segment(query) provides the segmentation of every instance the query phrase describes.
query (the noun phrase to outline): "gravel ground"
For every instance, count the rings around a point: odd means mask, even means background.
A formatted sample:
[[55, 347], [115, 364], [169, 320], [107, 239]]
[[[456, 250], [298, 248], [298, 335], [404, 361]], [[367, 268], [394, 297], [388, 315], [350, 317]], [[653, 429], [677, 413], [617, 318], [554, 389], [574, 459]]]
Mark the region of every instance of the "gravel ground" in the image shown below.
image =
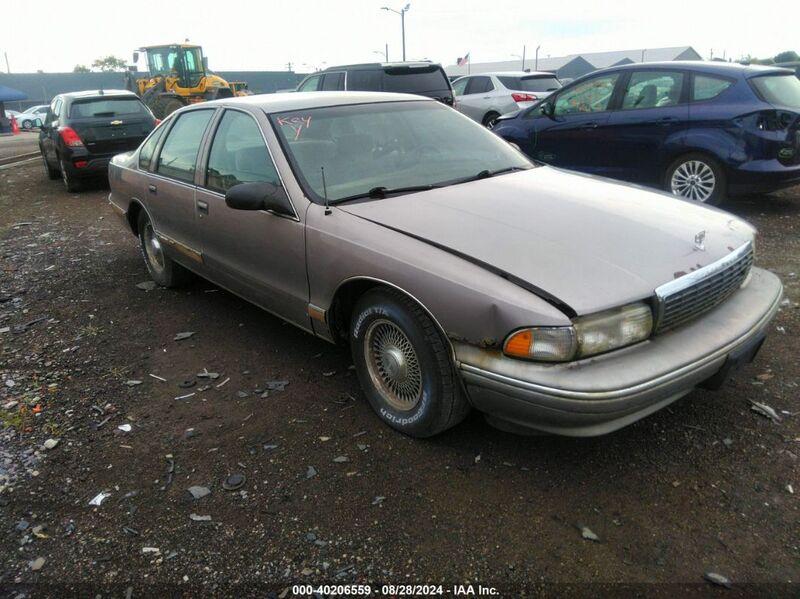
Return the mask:
[[[296, 582], [441, 583], [449, 595], [455, 583], [494, 585], [503, 596], [520, 596], [524, 589], [565, 594], [641, 592], [646, 594], [703, 593], [716, 589], [703, 575], [714, 572], [734, 582], [733, 595], [766, 590], [774, 595], [797, 593], [800, 576], [800, 409], [798, 405], [800, 310], [800, 187], [770, 196], [742, 198], [726, 206], [760, 228], [757, 263], [783, 278], [787, 299], [758, 358], [716, 392], [698, 391], [643, 421], [603, 438], [519, 437], [491, 429], [477, 413], [451, 431], [424, 442], [403, 437], [378, 422], [360, 392], [347, 350], [319, 341], [202, 280], [181, 291], [138, 288], [148, 278], [135, 243], [109, 208], [101, 185], [72, 196], [33, 163], [0, 170], [0, 587], [10, 596], [92, 596], [101, 589], [115, 596], [288, 594]], [[750, 399], [773, 407], [780, 423], [752, 411]], [[225, 482], [232, 474], [246, 477], [240, 489], [226, 490]], [[108, 494], [98, 506], [89, 505], [100, 493]], [[181, 331], [195, 334], [175, 341]]]

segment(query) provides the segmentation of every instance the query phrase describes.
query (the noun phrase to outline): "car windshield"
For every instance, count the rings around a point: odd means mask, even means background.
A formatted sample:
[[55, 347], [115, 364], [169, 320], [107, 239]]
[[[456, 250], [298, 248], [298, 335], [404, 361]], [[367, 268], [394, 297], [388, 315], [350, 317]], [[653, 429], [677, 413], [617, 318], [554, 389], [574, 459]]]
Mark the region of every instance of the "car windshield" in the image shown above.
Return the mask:
[[788, 73], [787, 74], [762, 76], [755, 77], [750, 80], [752, 84], [766, 101], [774, 105], [798, 109], [800, 109], [800, 80], [792, 74]]
[[[532, 163], [502, 139], [448, 107], [432, 101], [411, 101], [338, 106], [272, 114], [271, 119], [299, 179], [317, 201], [334, 201], [358, 197], [381, 197], [395, 190], [399, 192], [415, 191], [407, 188], [445, 186], [498, 173], [530, 168]], [[375, 194], [376, 189], [386, 193]]]
[[128, 115], [132, 114], [145, 115], [147, 110], [141, 101], [137, 98], [105, 98], [97, 99], [85, 100], [73, 103], [70, 109], [69, 117], [75, 119], [101, 117], [112, 117], [120, 115]]
[[550, 92], [561, 88], [561, 84], [555, 76], [544, 75], [546, 76], [525, 76], [521, 77], [511, 76], [498, 76], [498, 78], [503, 84], [508, 89], [516, 91], [535, 92]]

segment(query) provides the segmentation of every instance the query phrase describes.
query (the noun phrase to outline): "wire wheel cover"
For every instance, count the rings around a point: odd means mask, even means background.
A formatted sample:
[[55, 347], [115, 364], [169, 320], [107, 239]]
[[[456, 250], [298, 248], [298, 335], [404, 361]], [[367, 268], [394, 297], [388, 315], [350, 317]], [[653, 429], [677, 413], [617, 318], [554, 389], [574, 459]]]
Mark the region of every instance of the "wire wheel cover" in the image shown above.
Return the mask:
[[391, 407], [399, 411], [409, 411], [414, 409], [419, 402], [422, 394], [422, 371], [413, 345], [401, 328], [389, 320], [379, 319], [370, 325], [364, 337], [364, 349], [368, 371], [374, 386]]

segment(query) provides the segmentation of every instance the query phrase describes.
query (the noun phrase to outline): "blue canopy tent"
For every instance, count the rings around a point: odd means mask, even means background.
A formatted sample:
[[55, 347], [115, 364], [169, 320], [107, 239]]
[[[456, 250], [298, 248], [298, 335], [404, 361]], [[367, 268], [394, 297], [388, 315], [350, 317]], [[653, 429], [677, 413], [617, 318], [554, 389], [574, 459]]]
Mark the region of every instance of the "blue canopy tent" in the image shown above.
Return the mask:
[[15, 89], [0, 85], [0, 134], [6, 133], [10, 133], [11, 129], [10, 119], [6, 118], [5, 107], [5, 102], [23, 100], [27, 99], [27, 95], [24, 93]]

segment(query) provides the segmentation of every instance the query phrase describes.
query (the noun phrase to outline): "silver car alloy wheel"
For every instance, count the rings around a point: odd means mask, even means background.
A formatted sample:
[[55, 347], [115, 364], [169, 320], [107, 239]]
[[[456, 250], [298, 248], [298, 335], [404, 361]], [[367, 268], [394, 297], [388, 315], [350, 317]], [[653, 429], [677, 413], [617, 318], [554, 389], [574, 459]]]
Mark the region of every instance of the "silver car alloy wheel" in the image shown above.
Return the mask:
[[165, 262], [163, 250], [162, 246], [155, 233], [151, 223], [149, 221], [144, 227], [142, 234], [143, 237], [142, 241], [146, 256], [151, 268], [159, 273], [164, 270]]
[[670, 183], [672, 193], [685, 198], [705, 203], [713, 194], [716, 186], [716, 178], [712, 169], [708, 164], [700, 160], [689, 160], [680, 164], [673, 172]]
[[364, 351], [369, 375], [374, 386], [391, 407], [399, 411], [406, 412], [414, 409], [420, 401], [422, 394], [422, 371], [414, 347], [404, 332], [394, 323], [385, 319], [378, 319], [369, 326], [364, 337]]

